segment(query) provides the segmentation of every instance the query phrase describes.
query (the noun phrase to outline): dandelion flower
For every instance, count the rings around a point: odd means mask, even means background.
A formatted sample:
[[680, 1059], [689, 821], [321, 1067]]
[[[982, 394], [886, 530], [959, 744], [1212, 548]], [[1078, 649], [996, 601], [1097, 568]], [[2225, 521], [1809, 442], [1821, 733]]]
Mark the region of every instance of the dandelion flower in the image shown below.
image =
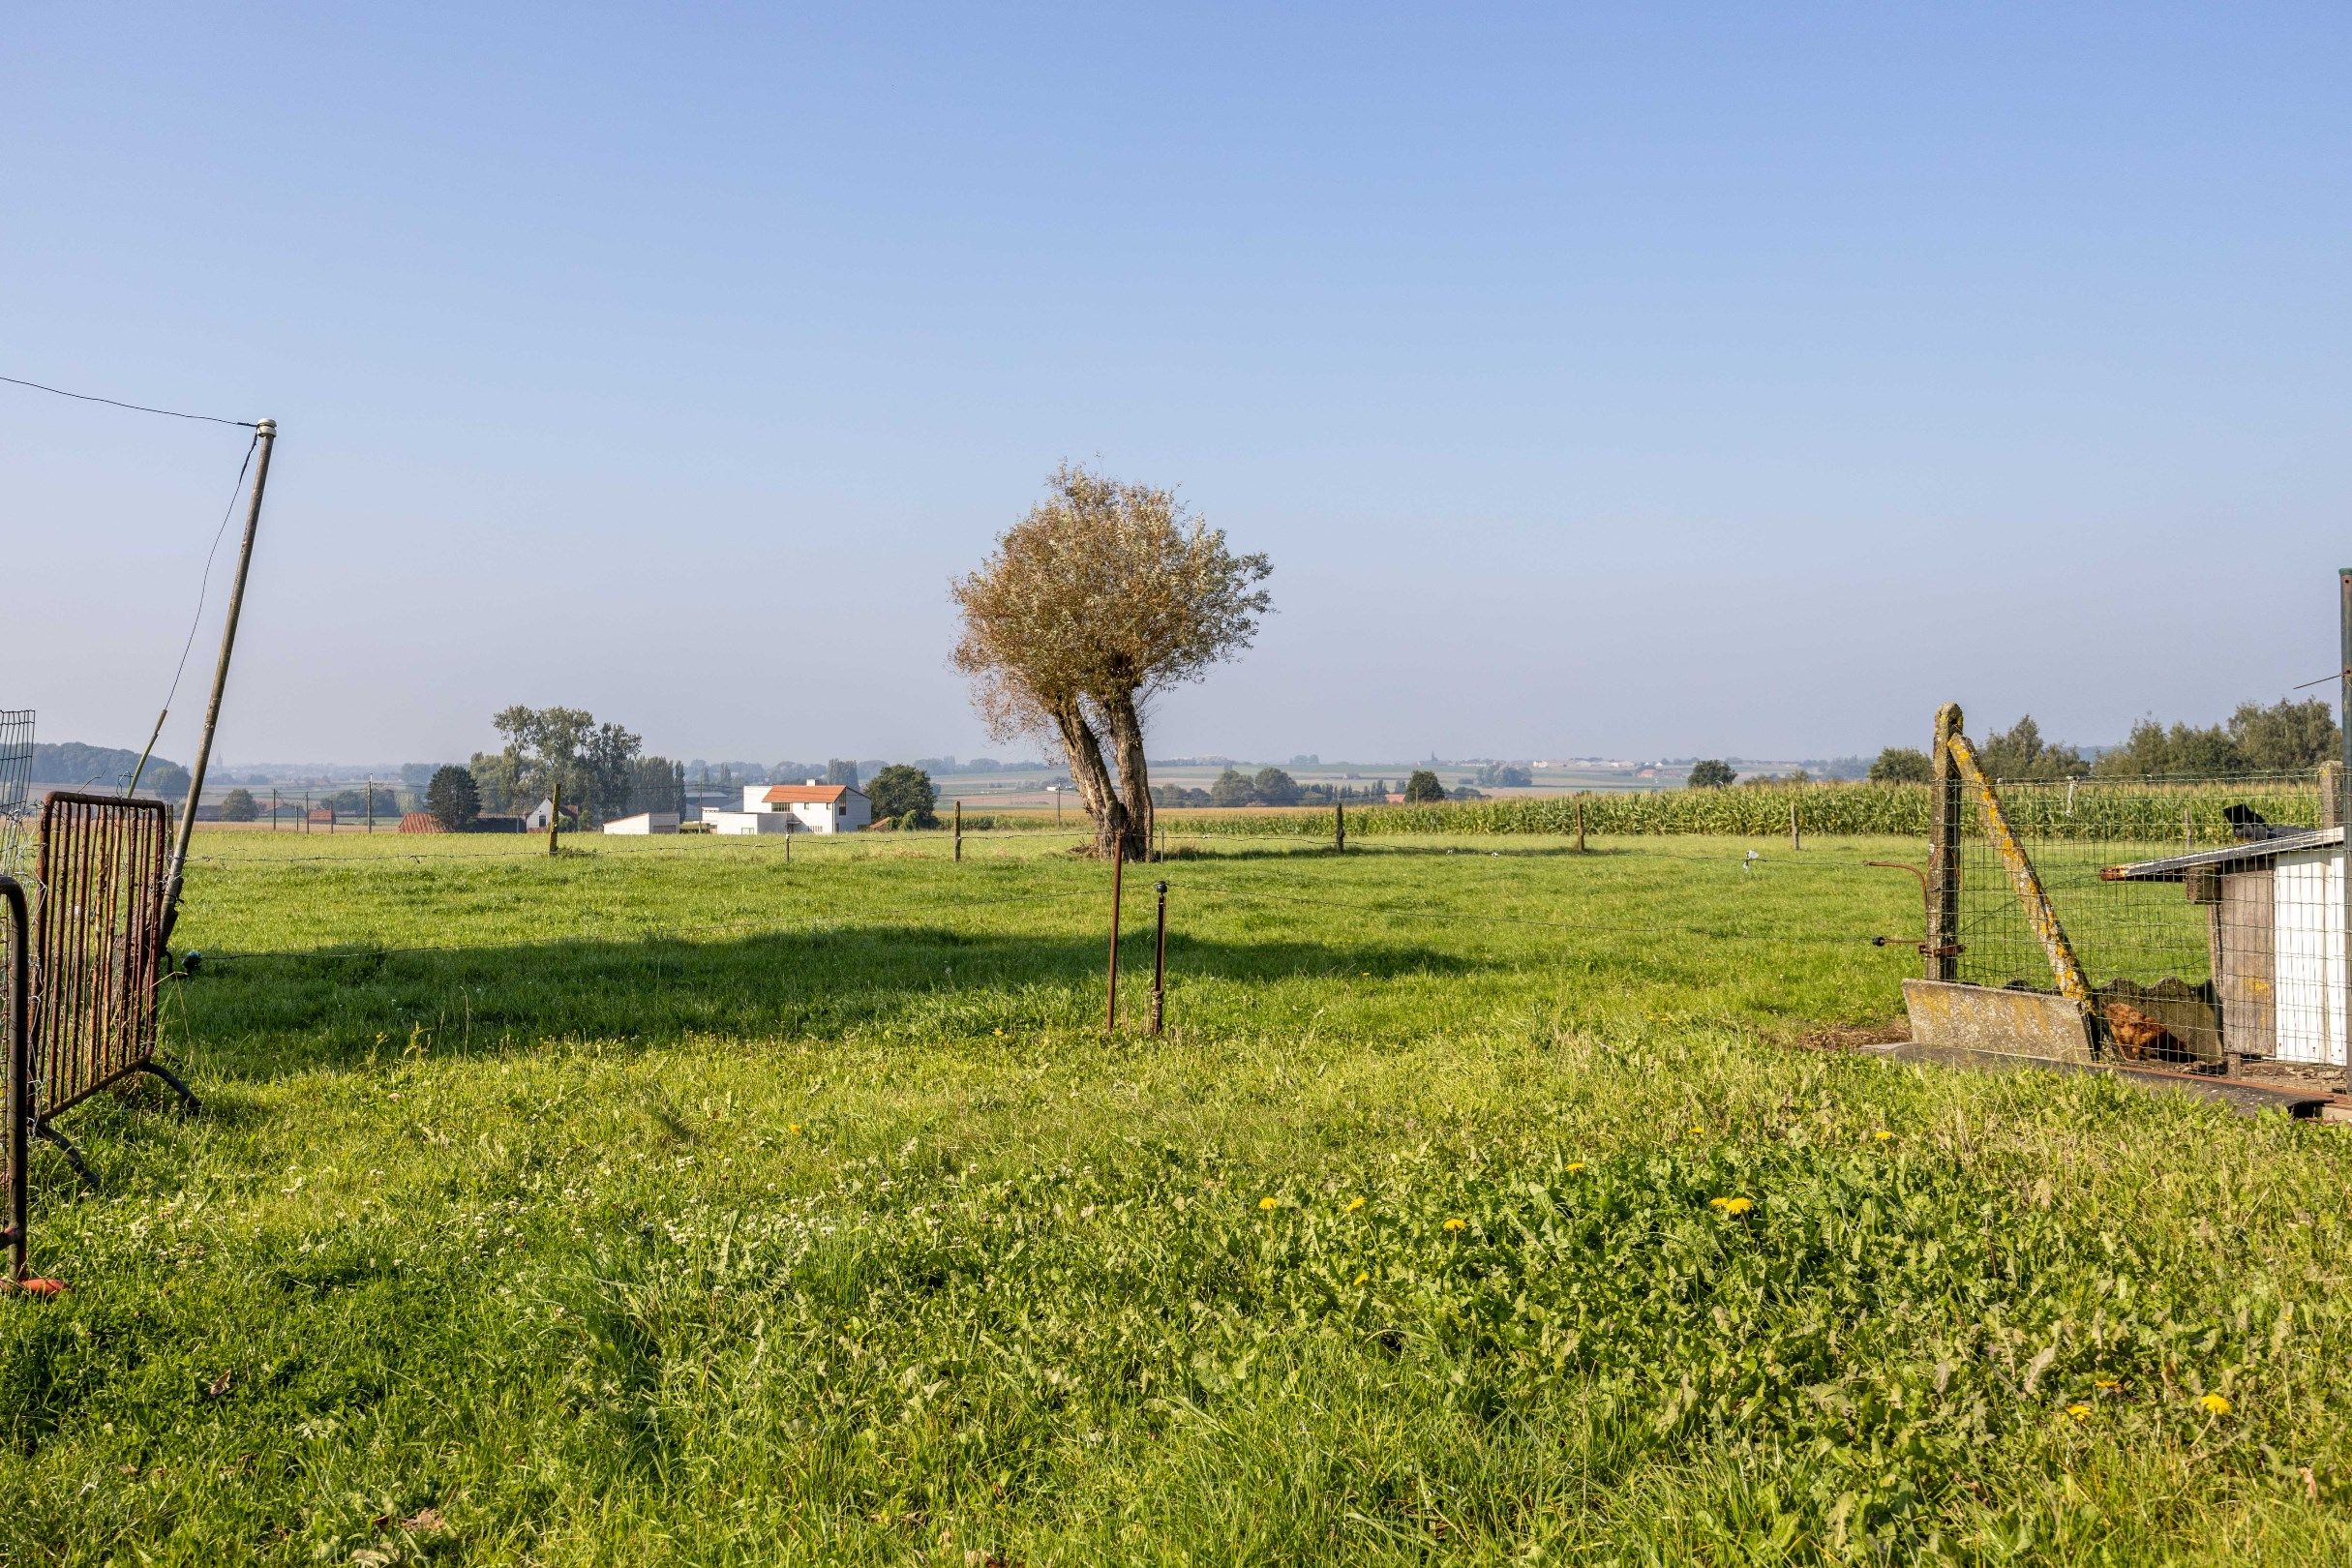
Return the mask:
[[2065, 1414], [2078, 1422], [2087, 1420], [2093, 1412], [2090, 1405], [2076, 1402], [2066, 1407]]
[[1728, 1215], [1737, 1216], [1747, 1214], [1754, 1206], [1752, 1200], [1744, 1196], [1719, 1196], [1709, 1200], [1711, 1206]]
[[1258, 1206], [1262, 1211], [1270, 1211], [1280, 1207], [1280, 1198], [1268, 1194], [1260, 1199]]
[[1586, 1167], [1586, 1161], [1571, 1161], [1565, 1168], [1568, 1174], [1574, 1174], [1583, 1171]]
[[1875, 1140], [1883, 1142], [1891, 1140], [1893, 1135], [1890, 1131], [1881, 1130], [1874, 1133]]
[[2094, 1379], [2095, 1389], [2103, 1392], [2111, 1392], [2121, 1387], [2120, 1380], [2110, 1376], [2100, 1376]]
[[1704, 1135], [1705, 1131], [1702, 1126], [1694, 1125], [1690, 1130], [1691, 1135]]
[[1361, 1271], [1354, 1279], [1353, 1283], [1360, 1286], [1368, 1282], [1369, 1278], [1369, 1271]]
[[1367, 1201], [1363, 1196], [1359, 1195], [1350, 1199], [1343, 1211], [1348, 1214], [1353, 1214], [1363, 1209]]
[[2228, 1414], [2232, 1407], [2231, 1402], [2225, 1397], [2217, 1393], [2208, 1393], [2202, 1396], [2197, 1402], [2200, 1407], [2209, 1414], [2216, 1416]]
[[797, 1122], [788, 1123], [788, 1132], [794, 1134], [798, 1134], [801, 1132], [802, 1129], [800, 1124]]
[[1459, 1218], [1450, 1218], [1444, 1221], [1443, 1229], [1448, 1232], [1458, 1232], [1466, 1228], [1466, 1221]]

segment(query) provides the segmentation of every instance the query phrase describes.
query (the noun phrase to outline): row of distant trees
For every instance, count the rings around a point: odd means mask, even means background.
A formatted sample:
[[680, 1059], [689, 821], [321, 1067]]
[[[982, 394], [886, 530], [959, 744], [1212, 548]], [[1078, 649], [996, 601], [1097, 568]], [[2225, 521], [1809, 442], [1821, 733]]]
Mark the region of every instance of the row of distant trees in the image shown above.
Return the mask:
[[[2250, 701], [2241, 704], [2226, 721], [2203, 727], [2177, 722], [2167, 726], [2149, 716], [2134, 724], [2125, 743], [2089, 756], [2076, 746], [2047, 740], [2031, 715], [1986, 737], [1975, 747], [1985, 771], [1994, 778], [2020, 780], [2186, 776], [2231, 776], [2309, 770], [2340, 755], [2341, 732], [2326, 700], [2283, 700], [2268, 705]], [[1925, 750], [1889, 745], [1870, 765], [1868, 780], [1883, 783], [1927, 782], [1931, 776], [1932, 762]], [[1726, 787], [1739, 776], [1718, 758], [1694, 764], [1687, 778], [1691, 788]], [[1786, 781], [1804, 781], [1801, 773]]]
[[1228, 767], [1205, 789], [1169, 784], [1155, 787], [1151, 793], [1156, 807], [1218, 807], [1288, 806], [1380, 801], [1391, 792], [1387, 779], [1361, 785], [1322, 783], [1302, 784], [1282, 768], [1268, 766], [1250, 775]]

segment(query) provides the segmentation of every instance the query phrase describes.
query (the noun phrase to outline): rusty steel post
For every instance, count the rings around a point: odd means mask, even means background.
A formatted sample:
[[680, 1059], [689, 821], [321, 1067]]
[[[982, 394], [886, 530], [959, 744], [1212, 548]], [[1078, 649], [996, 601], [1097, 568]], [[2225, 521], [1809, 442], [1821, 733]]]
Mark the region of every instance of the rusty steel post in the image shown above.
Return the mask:
[[1113, 883], [1108, 955], [1105, 1033], [1115, 1033], [1116, 1022], [1121, 906], [1123, 889], [1124, 846], [1115, 849], [1113, 859]]
[[1951, 753], [1951, 741], [1961, 734], [1963, 717], [1959, 705], [1947, 703], [1939, 708], [1935, 719], [1931, 778], [1931, 842], [1929, 859], [1929, 923], [1924, 946], [1924, 978], [1947, 982], [1958, 978], [1957, 950], [1960, 896], [1959, 842], [1964, 806], [1959, 772]]
[[176, 839], [163, 884], [161, 942], [167, 945], [174, 926], [197, 805], [204, 783], [229, 670], [277, 432], [274, 419], [262, 418], [256, 424], [256, 467], [237, 564], [226, 607], [221, 647], [196, 751], [190, 770], [191, 782]]
[[1151, 1032], [1155, 1037], [1161, 1034], [1164, 1017], [1164, 1005], [1166, 959], [1166, 915], [1168, 883], [1161, 879], [1156, 884], [1157, 901], [1156, 912], [1155, 967], [1151, 1019]]

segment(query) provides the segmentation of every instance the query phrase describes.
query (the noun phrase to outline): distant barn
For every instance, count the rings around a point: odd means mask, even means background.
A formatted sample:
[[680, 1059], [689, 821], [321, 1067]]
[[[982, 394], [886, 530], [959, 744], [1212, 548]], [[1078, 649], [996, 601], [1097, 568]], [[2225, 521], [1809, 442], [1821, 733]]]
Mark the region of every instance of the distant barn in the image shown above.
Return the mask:
[[417, 811], [405, 814], [399, 822], [397, 831], [406, 834], [438, 834], [446, 830], [438, 819], [430, 812]]

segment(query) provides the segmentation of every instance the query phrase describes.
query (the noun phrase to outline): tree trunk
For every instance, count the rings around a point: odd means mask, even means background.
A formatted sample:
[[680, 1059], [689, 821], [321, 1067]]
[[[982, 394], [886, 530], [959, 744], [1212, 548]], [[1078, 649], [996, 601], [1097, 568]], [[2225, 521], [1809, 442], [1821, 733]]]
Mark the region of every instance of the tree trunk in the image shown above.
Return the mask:
[[1124, 692], [1101, 704], [1112, 738], [1117, 763], [1118, 780], [1126, 808], [1125, 854], [1129, 860], [1143, 861], [1150, 858], [1154, 817], [1141, 720], [1131, 694]]
[[1115, 790], [1097, 737], [1079, 706], [1075, 702], [1054, 711], [1054, 720], [1070, 766], [1072, 779], [1096, 832], [1095, 854], [1105, 859], [1118, 853], [1127, 831], [1127, 812]]

